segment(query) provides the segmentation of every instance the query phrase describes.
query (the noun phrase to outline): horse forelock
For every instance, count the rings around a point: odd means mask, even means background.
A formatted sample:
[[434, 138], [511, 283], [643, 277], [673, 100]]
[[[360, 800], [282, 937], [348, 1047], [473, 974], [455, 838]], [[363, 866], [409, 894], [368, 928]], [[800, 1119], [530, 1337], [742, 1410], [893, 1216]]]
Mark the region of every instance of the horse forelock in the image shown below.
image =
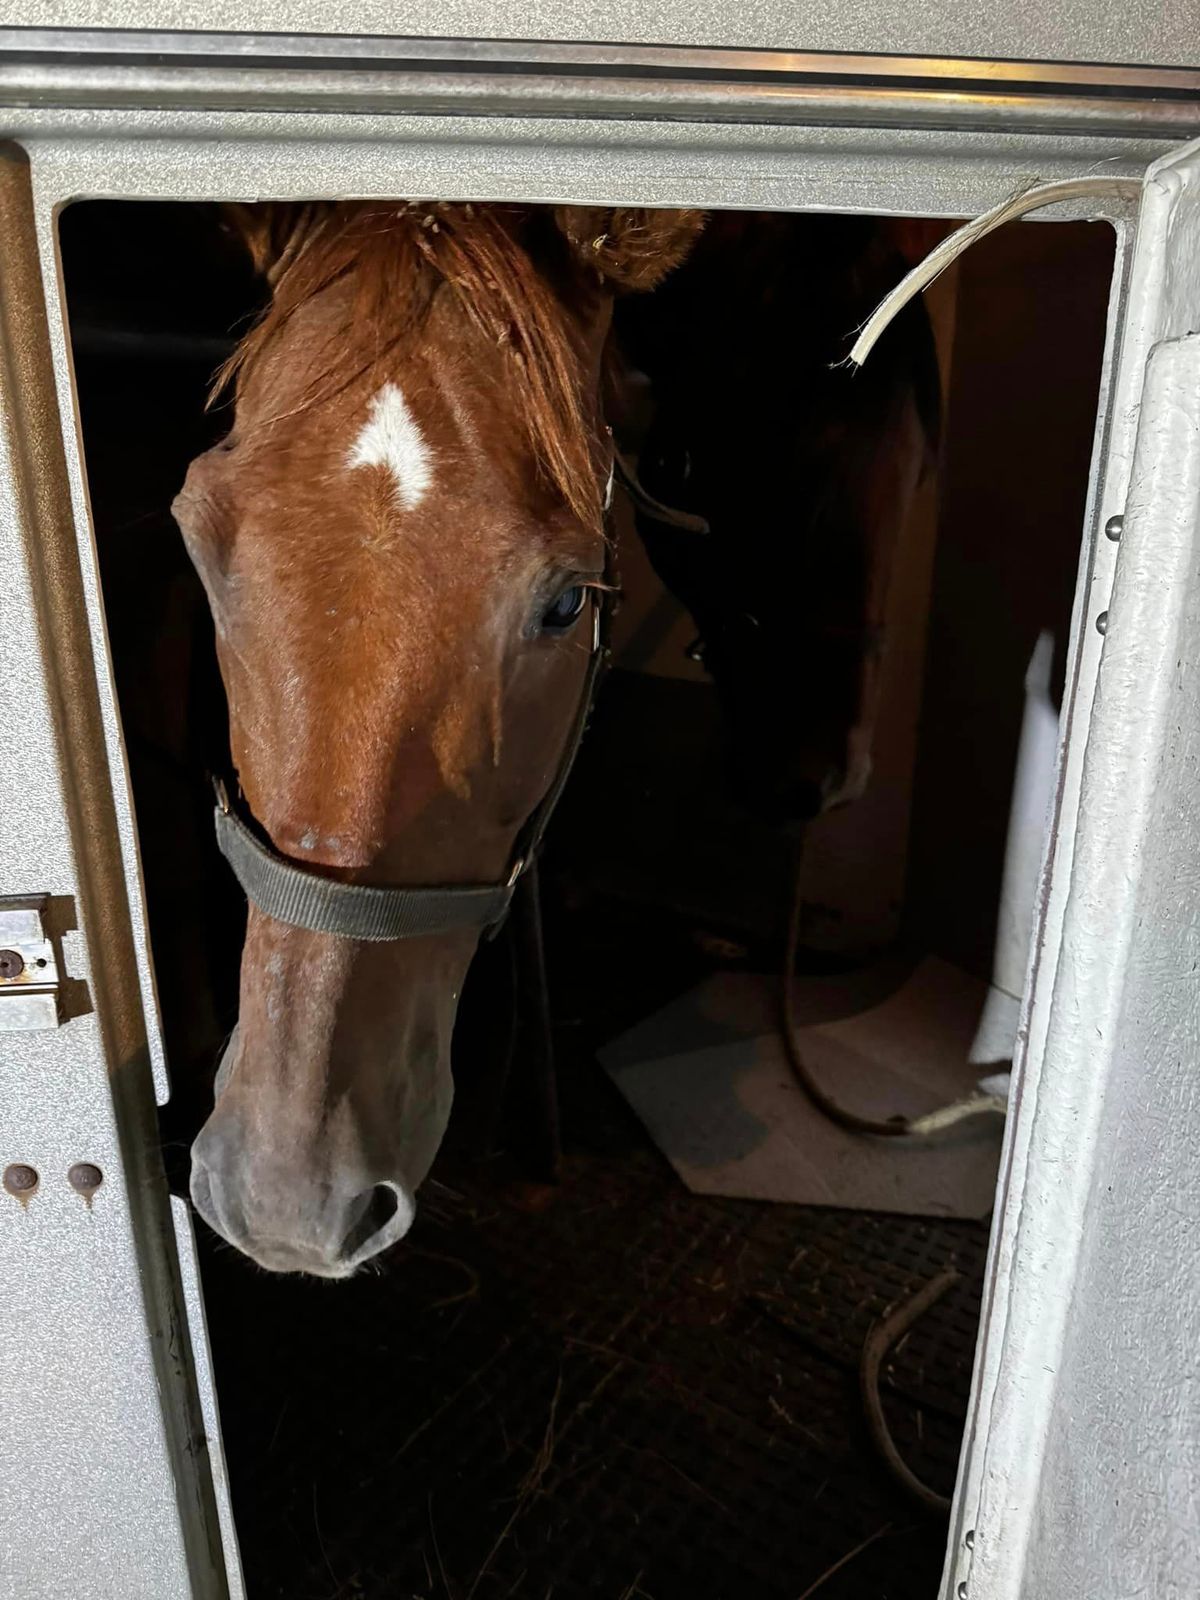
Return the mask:
[[[584, 335], [560, 293], [561, 264], [552, 258], [549, 230], [527, 243], [523, 216], [516, 208], [452, 203], [346, 204], [301, 207], [276, 241], [272, 300], [214, 379], [213, 398], [232, 387], [239, 402], [264, 367], [297, 313], [337, 285], [345, 291], [343, 324], [329, 340], [320, 374], [288, 408], [289, 415], [328, 400], [374, 368], [387, 375], [388, 357], [422, 328], [437, 290], [447, 284], [475, 333], [506, 354], [514, 369], [510, 391], [531, 450], [550, 485], [584, 526], [598, 530], [602, 518], [599, 476], [594, 451], [594, 422], [587, 405]], [[254, 248], [260, 268], [268, 266], [261, 249]], [[533, 259], [540, 243], [548, 259]]]

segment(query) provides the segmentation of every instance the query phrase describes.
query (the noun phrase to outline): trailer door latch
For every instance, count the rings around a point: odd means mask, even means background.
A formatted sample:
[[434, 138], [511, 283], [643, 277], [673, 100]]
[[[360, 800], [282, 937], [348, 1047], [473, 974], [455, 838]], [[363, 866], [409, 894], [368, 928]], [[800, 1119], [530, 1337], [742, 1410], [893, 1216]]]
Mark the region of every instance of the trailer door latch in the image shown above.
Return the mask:
[[59, 972], [53, 944], [46, 936], [42, 918], [47, 896], [0, 897], [0, 1032], [27, 1031], [55, 1028], [59, 1025]]

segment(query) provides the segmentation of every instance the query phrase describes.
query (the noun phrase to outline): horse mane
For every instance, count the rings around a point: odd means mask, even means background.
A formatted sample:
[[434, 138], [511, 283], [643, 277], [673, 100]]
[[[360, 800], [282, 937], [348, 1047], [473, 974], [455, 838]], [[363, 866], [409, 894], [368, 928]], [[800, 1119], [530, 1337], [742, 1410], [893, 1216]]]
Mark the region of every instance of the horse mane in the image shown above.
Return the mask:
[[[519, 373], [513, 391], [531, 448], [547, 480], [584, 525], [599, 528], [602, 518], [599, 486], [582, 383], [580, 347], [555, 285], [562, 280], [564, 251], [555, 258], [552, 229], [539, 238], [526, 227], [526, 214], [513, 207], [462, 203], [347, 203], [236, 207], [234, 219], [256, 265], [274, 289], [270, 304], [214, 377], [213, 400], [231, 387], [238, 399], [297, 311], [342, 280], [354, 281], [344, 325], [330, 340], [330, 364], [293, 409], [305, 410], [356, 379], [419, 329], [440, 286], [449, 284], [471, 324], [493, 344], [506, 350]], [[364, 356], [362, 329], [377, 329], [378, 345]], [[536, 265], [525, 239], [543, 244], [547, 262]]]

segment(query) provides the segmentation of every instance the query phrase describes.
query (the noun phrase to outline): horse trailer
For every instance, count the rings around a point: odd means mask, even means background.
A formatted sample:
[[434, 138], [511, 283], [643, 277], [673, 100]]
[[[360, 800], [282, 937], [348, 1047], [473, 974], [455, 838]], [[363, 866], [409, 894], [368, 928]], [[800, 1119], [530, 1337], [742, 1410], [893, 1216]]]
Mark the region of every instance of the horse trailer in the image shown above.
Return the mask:
[[[1200, 52], [1191, 0], [1134, 5], [835, 6], [821, 19], [784, 4], [417, 4], [345, 6], [12, 0], [0, 31], [0, 606], [5, 717], [0, 780], [0, 1338], [0, 1593], [14, 1600], [88, 1591], [109, 1600], [217, 1600], [299, 1590], [294, 1568], [239, 1554], [259, 1525], [319, 1552], [311, 1594], [421, 1596], [911, 1594], [855, 1567], [909, 1537], [937, 1555], [941, 1600], [1182, 1597], [1200, 1592], [1200, 1301], [1193, 1258], [1200, 1114]], [[646, 1162], [677, 1240], [670, 1270], [712, 1364], [692, 1373], [712, 1412], [690, 1433], [610, 1437], [552, 1475], [552, 1458], [628, 1383], [632, 1407], [661, 1379], [669, 1338], [652, 1319], [629, 1347], [625, 1299], [606, 1321], [572, 1300], [554, 1356], [517, 1338], [547, 1276], [650, 1299], [658, 1238], [633, 1228], [648, 1193], [595, 1187], [540, 1263], [527, 1239], [554, 1194], [528, 1185], [493, 1249], [524, 1251], [503, 1316], [442, 1362], [491, 1277], [444, 1246], [427, 1252], [426, 1327], [367, 1332], [373, 1277], [255, 1309], [265, 1280], [202, 1261], [178, 1168], [198, 1124], [181, 1115], [183, 1038], [228, 1032], [188, 987], [210, 968], [235, 987], [240, 938], [196, 935], [187, 906], [209, 895], [216, 925], [243, 901], [213, 852], [210, 799], [175, 746], [142, 749], [142, 720], [191, 707], [197, 634], [166, 654], [179, 569], [137, 530], [164, 515], [192, 454], [219, 439], [206, 384], [262, 302], [214, 229], [220, 206], [421, 202], [411, 249], [425, 253], [473, 207], [577, 219], [596, 258], [613, 240], [586, 230], [618, 208], [722, 218], [737, 257], [742, 217], [809, 217], [799, 247], [833, 263], [849, 218], [887, 219], [888, 266], [836, 332], [847, 336], [911, 269], [941, 390], [940, 513], [915, 467], [905, 485], [904, 559], [879, 590], [899, 665], [870, 687], [873, 773], [811, 824], [799, 882], [818, 974], [889, 944], [918, 878], [928, 918], [989, 966], [1002, 1046], [973, 1060], [1010, 1065], [986, 1158], [964, 1144], [965, 1211], [934, 1195], [909, 1214], [985, 1218], [963, 1339], [965, 1416], [929, 1409], [956, 1470], [949, 1521], [897, 1526], [885, 1490], [853, 1512], [837, 1406], [857, 1415], [857, 1391], [832, 1356], [821, 1453], [797, 1404], [842, 1311], [789, 1331], [775, 1288], [815, 1248], [828, 1279], [861, 1220], [819, 1237], [771, 1223], [780, 1264], [735, 1303], [726, 1297], [734, 1243], [753, 1260], [765, 1190], [721, 1187], [751, 1112], [676, 1156], [658, 1133], [670, 1092], [635, 1089], [630, 1057], [606, 1070], [673, 1164]], [[707, 805], [705, 767], [644, 818], [642, 791], [681, 779], [663, 730], [706, 677], [645, 547], [622, 551], [628, 597], [611, 642], [632, 703], [637, 672], [656, 674], [643, 750], [628, 756], [620, 714], [596, 716], [598, 801], [565, 807], [567, 833], [628, 810], [570, 880], [584, 902], [659, 871], [661, 900], [702, 921], [705, 896], [725, 894], [739, 924], [748, 860], [708, 841], [738, 810]], [[401, 1463], [438, 1458], [444, 1508], [482, 1431], [508, 1427], [485, 1383], [528, 1383], [541, 1409], [478, 1470], [493, 1521], [438, 1537], [433, 1484]], [[808, 1461], [733, 1419], [711, 1341], [749, 1341], [750, 1314], [774, 1319], [761, 1407]], [[371, 1486], [384, 1475], [420, 1530], [420, 1561], [347, 1565], [382, 1516]], [[404, 459], [415, 505], [428, 473], [399, 390], [355, 444], [363, 461]], [[581, 1487], [551, 1560], [551, 1532], [509, 1558], [518, 1521], [567, 1481]], [[642, 1015], [727, 958], [728, 939], [708, 933], [647, 996]], [[671, 302], [658, 289], [617, 308], [621, 335], [661, 350]], [[688, 1500], [679, 1516], [615, 1489], [634, 1458]], [[630, 472], [629, 505], [693, 538], [670, 490]], [[275, 1366], [290, 1373], [251, 1446], [230, 1423]], [[337, 1477], [347, 1532], [327, 1544], [307, 1461]], [[440, 1202], [476, 1229], [494, 1202], [443, 1183]], [[380, 1435], [367, 1453], [327, 1415], [344, 1404]], [[575, 580], [545, 603], [569, 627], [589, 597]], [[795, 283], [794, 318], [822, 309], [817, 270]], [[194, 868], [175, 812], [192, 806], [205, 852]], [[753, 1550], [719, 1571], [718, 1553], [740, 1519]], [[654, 1548], [670, 1538], [699, 1550], [655, 1575]], [[608, 1038], [638, 1019], [614, 1003], [595, 1026]], [[766, 829], [755, 861], [769, 879], [783, 860]], [[960, 1005], [942, 966], [930, 1013]], [[593, 580], [597, 663], [608, 567]], [[380, 1423], [392, 1381], [414, 1407]], [[574, 730], [534, 832], [576, 753]], [[614, 1266], [585, 1261], [594, 1225]], [[775, 445], [735, 485], [781, 466]], [[949, 504], [963, 540], [938, 552]], [[774, 930], [745, 913], [748, 950]], [[497, 886], [504, 908], [529, 854]], [[498, 1032], [485, 1005], [470, 1038]]]

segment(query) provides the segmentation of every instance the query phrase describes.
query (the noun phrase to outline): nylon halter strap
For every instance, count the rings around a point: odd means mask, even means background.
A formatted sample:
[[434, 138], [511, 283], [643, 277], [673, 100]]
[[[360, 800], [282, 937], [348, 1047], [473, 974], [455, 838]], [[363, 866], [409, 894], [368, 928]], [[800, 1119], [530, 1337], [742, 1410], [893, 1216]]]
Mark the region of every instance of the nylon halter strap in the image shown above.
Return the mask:
[[[608, 627], [611, 616], [611, 589], [592, 590], [592, 647], [579, 703], [554, 780], [523, 828], [506, 880], [492, 884], [387, 886], [343, 882], [282, 856], [261, 839], [248, 815], [242, 815], [223, 782], [216, 781], [215, 831], [218, 846], [252, 905], [272, 919], [315, 932], [364, 941], [391, 941], [476, 928], [493, 931], [503, 921], [520, 877], [534, 862], [553, 813], [564, 790], [586, 730], [600, 672], [608, 656]], [[612, 476], [604, 497], [606, 513], [612, 503]], [[606, 544], [605, 579], [611, 574], [610, 546]]]

